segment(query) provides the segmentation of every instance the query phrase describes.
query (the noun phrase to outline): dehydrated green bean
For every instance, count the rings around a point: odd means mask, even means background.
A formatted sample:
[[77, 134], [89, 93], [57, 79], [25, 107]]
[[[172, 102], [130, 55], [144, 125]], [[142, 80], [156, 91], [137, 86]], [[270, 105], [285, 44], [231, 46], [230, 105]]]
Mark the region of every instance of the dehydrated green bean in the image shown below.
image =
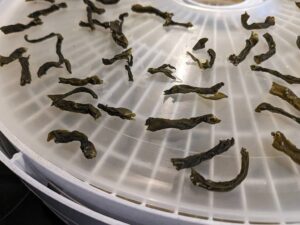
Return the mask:
[[136, 115], [135, 113], [134, 113], [130, 110], [129, 109], [120, 107], [120, 108], [109, 107], [109, 106], [99, 103], [97, 107], [104, 111], [108, 113], [109, 115], [114, 116], [120, 117], [121, 119], [132, 120], [133, 120]]
[[65, 78], [59, 77], [59, 83], [72, 85], [73, 86], [84, 86], [88, 84], [97, 85], [99, 85], [103, 83], [103, 79], [102, 81], [98, 76], [90, 76], [92, 77], [87, 77], [83, 79], [75, 78]]
[[152, 131], [152, 132], [164, 129], [173, 128], [181, 130], [185, 130], [194, 128], [196, 126], [201, 123], [216, 124], [221, 122], [221, 120], [211, 114], [207, 114], [207, 115], [189, 118], [189, 119], [184, 118], [182, 119], [175, 119], [175, 120], [159, 118], [155, 118], [149, 117], [146, 121], [147, 130]]
[[230, 138], [232, 139], [223, 140], [219, 141], [218, 145], [217, 145], [211, 149], [205, 152], [192, 155], [189, 156], [184, 158], [172, 158], [171, 161], [172, 163], [176, 168], [178, 170], [195, 167], [196, 166], [200, 164], [201, 162], [212, 159], [214, 156], [219, 155], [227, 151], [231, 147], [234, 145], [234, 138]]
[[300, 78], [289, 75], [284, 75], [277, 71], [270, 69], [259, 66], [253, 65], [251, 65], [251, 70], [254, 71], [263, 72], [268, 73], [276, 77], [280, 78], [290, 84], [300, 84]]
[[132, 11], [136, 12], [137, 13], [145, 13], [154, 14], [164, 19], [165, 21], [166, 22], [162, 25], [165, 26], [174, 26], [174, 25], [178, 26], [182, 26], [188, 28], [193, 26], [194, 25], [190, 22], [186, 23], [181, 23], [173, 21], [172, 19], [174, 15], [173, 13], [165, 12], [163, 12], [158, 9], [151, 6], [143, 6], [139, 4], [136, 4], [132, 6]]
[[254, 110], [258, 113], [262, 112], [263, 111], [269, 111], [273, 113], [280, 114], [289, 118], [300, 124], [300, 118], [293, 115], [280, 108], [272, 106], [271, 104], [267, 103], [262, 103]]
[[248, 173], [249, 165], [249, 154], [246, 150], [246, 149], [242, 148], [241, 153], [241, 158], [242, 156], [241, 163], [241, 169], [238, 175], [233, 179], [228, 181], [224, 181], [216, 182], [209, 179], [204, 178], [203, 176], [194, 169], [192, 167], [190, 178], [193, 184], [199, 187], [201, 187], [205, 189], [210, 191], [221, 192], [227, 192], [232, 190], [238, 186], [246, 177]]
[[87, 159], [91, 159], [97, 156], [97, 152], [93, 143], [89, 141], [87, 136], [84, 134], [78, 131], [72, 131], [72, 132], [65, 130], [52, 130], [48, 135], [47, 141], [50, 142], [48, 141], [54, 140], [55, 143], [67, 143], [75, 141], [79, 141], [80, 143], [80, 147], [82, 151], [82, 152]]
[[282, 99], [286, 101], [298, 110], [300, 111], [300, 99], [293, 91], [286, 87], [275, 82], [273, 82], [273, 84], [270, 90], [270, 93], [281, 98]]
[[248, 30], [259, 29], [265, 29], [271, 26], [275, 25], [275, 17], [271, 16], [267, 16], [264, 22], [255, 23], [249, 24], [247, 23], [250, 17], [247, 13], [246, 11], [245, 13], [241, 15], [241, 22], [244, 28]]
[[236, 66], [240, 63], [245, 60], [247, 56], [250, 52], [251, 50], [258, 42], [259, 41], [258, 34], [254, 32], [252, 32], [250, 38], [246, 40], [246, 45], [244, 49], [237, 55], [233, 54], [228, 57], [230, 58], [228, 58], [231, 63]]
[[278, 131], [276, 132], [272, 132], [271, 134], [273, 137], [274, 138], [272, 146], [279, 151], [283, 152], [284, 153], [288, 156], [295, 162], [298, 164], [300, 164], [300, 149], [299, 149], [289, 140], [286, 137], [282, 132]]

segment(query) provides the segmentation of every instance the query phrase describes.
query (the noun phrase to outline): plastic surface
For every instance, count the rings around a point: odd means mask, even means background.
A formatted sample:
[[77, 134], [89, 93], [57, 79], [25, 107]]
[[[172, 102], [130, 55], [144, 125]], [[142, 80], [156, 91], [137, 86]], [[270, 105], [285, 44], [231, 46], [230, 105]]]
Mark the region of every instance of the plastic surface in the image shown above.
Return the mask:
[[41, 165], [40, 163], [24, 156], [24, 164], [29, 167], [30, 175], [35, 177], [44, 183], [50, 182], [63, 191], [66, 196], [94, 211], [111, 218], [131, 224], [147, 225], [154, 224], [167, 225], [171, 224], [178, 225], [182, 224], [189, 225], [202, 224], [200, 225], [213, 224], [214, 221], [204, 220], [197, 218], [182, 216], [176, 214], [155, 209], [141, 205], [139, 202], [134, 202], [129, 199], [125, 199], [124, 196], [116, 195], [112, 198], [112, 193], [108, 193], [91, 186], [87, 183], [79, 180], [66, 173], [54, 168], [49, 169], [48, 164]]
[[10, 160], [6, 158], [4, 154], [0, 150], [0, 160], [11, 170], [22, 179], [25, 183], [40, 199], [44, 201], [47, 206], [61, 217], [66, 222], [71, 225], [76, 224], [102, 225], [106, 224], [123, 225], [127, 224], [117, 220], [110, 218], [95, 212], [89, 209], [58, 194], [46, 187], [41, 181], [36, 179], [34, 172], [30, 170], [29, 162], [24, 157], [22, 153], [18, 153]]
[[[110, 57], [122, 51], [111, 39], [110, 33], [102, 29], [92, 32], [78, 26], [79, 20], [86, 20], [85, 6], [79, 1], [68, 1], [68, 9], [43, 18], [44, 24], [19, 34], [0, 35], [0, 51], [4, 56], [19, 46], [28, 46], [33, 77], [32, 85], [19, 87], [20, 69], [18, 62], [1, 68], [0, 85], [0, 114], [2, 131], [24, 152], [39, 162], [47, 161], [87, 183], [112, 193], [111, 199], [118, 195], [141, 203], [140, 207], [158, 208], [172, 215], [199, 217], [199, 221], [206, 220], [211, 222], [232, 221], [242, 223], [265, 222], [275, 223], [300, 222], [299, 167], [288, 158], [271, 147], [272, 139], [270, 132], [278, 130], [284, 132], [296, 145], [300, 145], [297, 133], [298, 124], [280, 116], [267, 113], [255, 114], [254, 109], [260, 102], [267, 101], [297, 115], [297, 111], [279, 99], [268, 94], [272, 81], [283, 82], [265, 74], [249, 71], [255, 55], [265, 52], [268, 48], [262, 36], [266, 30], [258, 31], [261, 40], [243, 63], [236, 68], [226, 60], [231, 53], [239, 53], [251, 33], [240, 26], [240, 16], [246, 9], [251, 16], [250, 21], [260, 21], [270, 15], [276, 16], [276, 25], [267, 31], [273, 35], [277, 45], [277, 54], [262, 65], [296, 76], [300, 66], [297, 59], [300, 55], [295, 43], [298, 34], [299, 10], [292, 1], [284, 0], [249, 1], [229, 6], [213, 6], [189, 1], [172, 0], [168, 1], [141, 1], [175, 13], [175, 20], [192, 22], [196, 25], [188, 30], [174, 27], [164, 28], [161, 19], [154, 16], [131, 13], [123, 28], [133, 49], [135, 82], [128, 83], [123, 63], [118, 63], [112, 66], [103, 66], [101, 58]], [[69, 77], [65, 69], [53, 69], [44, 77], [40, 79], [35, 76], [38, 67], [47, 60], [56, 60], [54, 39], [38, 44], [26, 44], [22, 35], [27, 34], [32, 38], [39, 37], [53, 31], [62, 33], [64, 37], [63, 52], [73, 65], [73, 75], [77, 77], [98, 74], [106, 81], [104, 85], [92, 88], [99, 94], [99, 102], [112, 106], [129, 108], [137, 114], [136, 121], [124, 121], [104, 114], [97, 122], [88, 116], [62, 112], [50, 106], [50, 101], [45, 95], [65, 92], [73, 87], [58, 84], [58, 76]], [[246, 147], [250, 154], [250, 168], [248, 177], [238, 188], [228, 193], [213, 193], [193, 186], [189, 179], [189, 170], [177, 172], [171, 164], [170, 157], [181, 157], [206, 150], [217, 144], [219, 140], [235, 137], [236, 145], [226, 153], [196, 168], [212, 180], [229, 180], [238, 173], [240, 166], [240, 147]], [[182, 95], [175, 98], [164, 98], [163, 91], [177, 84], [159, 75], [149, 75], [146, 68], [159, 66], [167, 62], [177, 68], [176, 74], [184, 84], [199, 86], [210, 86], [218, 82], [225, 82], [224, 92], [230, 97], [226, 100], [211, 103], [194, 95]], [[167, 130], [152, 133], [145, 130], [145, 120], [149, 117], [181, 118], [207, 114], [213, 113], [223, 120], [220, 124], [213, 126], [202, 124], [189, 131]], [[77, 129], [87, 134], [97, 147], [98, 155], [95, 160], [85, 160], [77, 144], [59, 145], [46, 142], [47, 133], [54, 129]], [[19, 1], [5, 1], [0, 4], [2, 9], [0, 26], [18, 22], [27, 22], [26, 16], [29, 12], [49, 6], [43, 3], [27, 3]], [[216, 64], [212, 70], [200, 71], [186, 55], [200, 37], [209, 37], [207, 48], [213, 48], [217, 53]], [[108, 12], [100, 17], [102, 21], [115, 19], [120, 12], [129, 11], [133, 2], [124, 0], [116, 6], [106, 6]], [[72, 98], [84, 102], [90, 100], [82, 95]], [[202, 59], [208, 57], [205, 50], [198, 53]], [[299, 88], [293, 85], [292, 90], [299, 94]]]

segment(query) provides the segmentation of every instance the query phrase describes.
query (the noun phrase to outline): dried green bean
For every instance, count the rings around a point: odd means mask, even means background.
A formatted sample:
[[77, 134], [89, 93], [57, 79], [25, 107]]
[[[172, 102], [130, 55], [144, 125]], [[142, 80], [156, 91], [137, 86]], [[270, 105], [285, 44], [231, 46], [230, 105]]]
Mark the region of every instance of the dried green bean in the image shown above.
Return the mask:
[[282, 85], [278, 84], [275, 82], [273, 82], [273, 84], [270, 90], [270, 94], [277, 96], [286, 101], [298, 110], [300, 111], [300, 99], [293, 91], [286, 87]]
[[214, 156], [219, 155], [227, 151], [231, 147], [234, 145], [234, 138], [230, 138], [232, 139], [223, 140], [219, 141], [218, 145], [207, 151], [202, 153], [200, 153], [183, 158], [172, 158], [171, 161], [172, 163], [176, 168], [178, 170], [195, 167], [196, 166], [200, 164], [201, 162], [209, 160], [213, 158]]
[[245, 13], [241, 15], [241, 22], [244, 28], [248, 30], [259, 29], [265, 29], [271, 26], [274, 26], [275, 24], [275, 17], [271, 16], [267, 16], [264, 22], [255, 23], [249, 24], [247, 23], [250, 17], [247, 13], [246, 11]]
[[5, 34], [9, 34], [19, 32], [21, 32], [34, 26], [42, 25], [43, 23], [41, 19], [37, 18], [35, 18], [27, 24], [23, 24], [19, 23], [11, 25], [4, 26], [0, 27], [0, 30]]
[[267, 52], [259, 55], [254, 56], [254, 61], [258, 64], [263, 63], [261, 62], [265, 61], [274, 55], [275, 55], [276, 51], [276, 44], [273, 39], [273, 38], [269, 33], [265, 33], [263, 36], [267, 42], [269, 49]]
[[[297, 36], [296, 44], [299, 49], [300, 49], [300, 36]], [[299, 4], [300, 4], [300, 3], [299, 2]]]
[[158, 9], [151, 6], [143, 6], [139, 4], [136, 4], [132, 6], [132, 11], [136, 12], [137, 13], [145, 13], [154, 14], [164, 19], [165, 21], [166, 22], [162, 25], [165, 26], [174, 26], [174, 25], [178, 26], [182, 26], [188, 28], [193, 26], [194, 25], [190, 22], [186, 23], [181, 23], [173, 21], [172, 19], [174, 15], [173, 13], [165, 12], [163, 12]]
[[60, 101], [56, 101], [54, 104], [55, 107], [60, 109], [64, 111], [74, 112], [75, 113], [88, 114], [92, 116], [95, 120], [99, 118], [101, 116], [101, 112], [96, 108], [93, 105], [89, 104], [76, 103], [76, 102], [64, 100], [58, 100]]
[[80, 143], [80, 147], [82, 151], [82, 152], [87, 159], [91, 159], [97, 156], [97, 152], [93, 143], [89, 141], [87, 136], [84, 134], [78, 131], [72, 131], [72, 132], [65, 130], [52, 130], [48, 135], [47, 141], [50, 142], [48, 141], [54, 140], [55, 143], [67, 143], [75, 141], [79, 141]]
[[96, 0], [98, 2], [102, 2], [100, 3], [108, 5], [111, 4], [116, 4], [121, 0]]
[[49, 69], [54, 67], [55, 68], [62, 68], [61, 64], [62, 65], [60, 62], [49, 61], [51, 62], [47, 62], [45, 63], [39, 68], [37, 73], [38, 77], [42, 77], [43, 76], [47, 73]]
[[114, 57], [109, 59], [105, 58], [102, 59], [103, 64], [106, 65], [110, 65], [116, 62], [117, 61], [122, 60], [126, 60], [127, 64], [126, 66], [125, 64], [125, 69], [127, 70], [128, 74], [129, 81], [133, 81], [133, 75], [131, 71], [131, 68], [133, 64], [132, 48], [128, 49], [119, 54], [115, 55]]
[[0, 55], [0, 67], [1, 67], [10, 63], [11, 63], [16, 60], [22, 57], [23, 55], [27, 50], [27, 48], [21, 47], [19, 48], [18, 48], [12, 52], [9, 56], [4, 56]]
[[262, 112], [263, 111], [269, 111], [273, 113], [280, 114], [289, 118], [300, 124], [300, 118], [293, 115], [280, 108], [272, 106], [271, 104], [267, 103], [262, 103], [254, 110], [258, 113]]
[[87, 77], [83, 79], [73, 78], [65, 78], [59, 77], [59, 83], [72, 85], [73, 86], [84, 86], [88, 84], [97, 85], [99, 85], [103, 83], [103, 79], [102, 81], [98, 76], [90, 76], [92, 77]]
[[98, 97], [96, 93], [92, 90], [88, 88], [84, 87], [80, 87], [73, 89], [74, 90], [68, 92], [64, 94], [48, 95], [49, 98], [53, 101], [52, 105], [55, 105], [56, 102], [66, 98], [74, 94], [79, 93], [86, 93], [91, 95], [94, 99], [98, 99]]
[[247, 56], [250, 52], [251, 50], [258, 42], [259, 41], [258, 34], [254, 32], [252, 32], [250, 38], [246, 40], [246, 45], [244, 49], [237, 55], [233, 54], [228, 57], [230, 58], [228, 58], [231, 63], [236, 66], [240, 63], [245, 60]]
[[216, 182], [205, 178], [194, 169], [192, 167], [190, 178], [193, 184], [199, 187], [201, 187], [205, 189], [210, 191], [221, 192], [227, 192], [232, 190], [238, 186], [246, 177], [248, 173], [249, 165], [249, 154], [246, 150], [246, 149], [242, 148], [241, 153], [242, 158], [241, 161], [241, 169], [239, 173], [234, 179], [227, 181]]
[[30, 43], [36, 43], [44, 41], [56, 36], [57, 36], [57, 34], [52, 32], [53, 33], [51, 33], [40, 38], [34, 39], [30, 39], [29, 40], [28, 35], [25, 35], [24, 37], [25, 41], [29, 42]]
[[211, 114], [207, 114], [207, 115], [189, 118], [189, 119], [184, 118], [182, 119], [177, 119], [173, 120], [160, 118], [155, 118], [149, 117], [146, 121], [147, 130], [152, 131], [152, 132], [164, 129], [173, 128], [181, 130], [185, 130], [194, 128], [196, 126], [201, 123], [216, 124], [221, 122], [221, 120]]
[[149, 68], [148, 71], [151, 75], [152, 74], [161, 73], [170, 78], [174, 80], [176, 80], [176, 77], [172, 75], [174, 71], [172, 71], [177, 69], [173, 66], [169, 64], [164, 64], [156, 68]]
[[210, 58], [210, 60], [205, 60], [205, 62], [201, 62], [198, 58], [193, 55], [192, 53], [188, 52], [187, 53], [192, 59], [193, 61], [197, 63], [198, 67], [201, 69], [208, 69], [213, 67], [216, 57], [216, 54], [214, 50], [212, 49], [210, 49], [206, 52], [209, 54]]
[[130, 110], [126, 108], [118, 108], [110, 107], [106, 105], [99, 103], [97, 107], [104, 111], [108, 113], [109, 115], [114, 116], [120, 117], [121, 119], [132, 120], [133, 120], [136, 115], [135, 113], [134, 113]]
[[275, 132], [270, 133], [273, 137], [274, 138], [272, 146], [279, 151], [280, 151], [284, 153], [289, 156], [292, 160], [298, 164], [300, 164], [300, 149], [297, 148], [291, 141], [286, 138], [284, 134], [279, 131]]
[[254, 65], [251, 65], [251, 70], [254, 71], [263, 72], [268, 73], [276, 77], [280, 78], [290, 84], [300, 84], [300, 78], [289, 75], [284, 75], [277, 71], [270, 69]]
[[225, 98], [228, 96], [221, 92], [217, 92], [224, 86], [224, 82], [220, 82], [211, 87], [206, 88], [202, 87], [196, 87], [188, 85], [176, 85], [169, 89], [170, 90], [165, 90], [164, 93], [165, 95], [178, 94], [182, 94], [195, 93], [199, 95], [201, 97], [207, 99], [213, 100], [217, 100]]
[[26, 84], [30, 84], [31, 82], [31, 74], [30, 70], [29, 61], [30, 56], [26, 57], [20, 57], [19, 60], [22, 70], [21, 68], [21, 75], [20, 84], [21, 86], [25, 86]]
[[63, 3], [55, 4], [51, 5], [50, 7], [45, 9], [39, 10], [29, 14], [28, 17], [31, 18], [39, 18], [41, 16], [46, 16], [59, 10], [63, 8], [67, 8], [67, 4], [65, 2], [61, 2]]
[[88, 0], [83, 0], [83, 1], [86, 5], [90, 7], [93, 12], [94, 13], [99, 14], [103, 14], [105, 11], [105, 9], [97, 7], [92, 1]]
[[194, 51], [199, 50], [205, 48], [205, 45], [208, 40], [208, 38], [202, 38], [199, 40], [198, 41], [193, 48]]

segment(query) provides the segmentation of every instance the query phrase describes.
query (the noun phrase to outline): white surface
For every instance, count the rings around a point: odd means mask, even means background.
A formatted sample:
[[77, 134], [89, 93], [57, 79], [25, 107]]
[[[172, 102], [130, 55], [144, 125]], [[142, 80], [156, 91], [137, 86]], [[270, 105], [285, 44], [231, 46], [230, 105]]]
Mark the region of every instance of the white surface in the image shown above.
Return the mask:
[[[126, 200], [120, 196], [115, 195], [112, 198], [112, 194], [101, 191], [91, 186], [87, 182], [83, 182], [60, 170], [46, 163], [41, 164], [40, 162], [32, 160], [28, 156], [23, 156], [24, 164], [26, 165], [27, 171], [30, 171], [30, 175], [45, 183], [52, 182], [58, 187], [62, 189], [65, 194], [88, 208], [107, 216], [130, 224], [149, 225], [153, 224], [168, 225], [170, 224], [175, 225], [179, 225], [183, 224], [188, 225], [202, 224], [200, 225], [210, 224], [214, 224], [214, 221], [208, 220], [201, 220], [197, 218], [182, 216], [173, 213], [169, 213], [142, 206], [138, 202], [128, 204], [128, 200]], [[217, 224], [223, 224], [222, 222]]]
[[[294, 109], [279, 99], [267, 94], [273, 80], [286, 85], [279, 80], [264, 74], [251, 72], [249, 67], [253, 62], [253, 56], [268, 50], [265, 41], [260, 35], [260, 41], [243, 63], [235, 67], [227, 61], [228, 56], [241, 50], [250, 34], [240, 24], [240, 16], [247, 8], [252, 20], [262, 21], [267, 15], [274, 15], [276, 19], [276, 26], [267, 30], [273, 35], [277, 45], [278, 53], [262, 65], [296, 76], [300, 66], [297, 59], [300, 55], [295, 43], [299, 27], [299, 10], [292, 1], [269, 0], [255, 5], [236, 5], [234, 9], [217, 7], [200, 6], [189, 7], [178, 1], [169, 1], [148, 1], [164, 10], [173, 11], [177, 21], [192, 21], [196, 26], [189, 30], [178, 28], [163, 28], [161, 19], [151, 15], [131, 14], [125, 22], [124, 30], [134, 51], [134, 68], [135, 82], [129, 85], [123, 63], [118, 63], [113, 66], [104, 66], [101, 62], [101, 57], [110, 57], [122, 50], [112, 41], [109, 33], [101, 29], [92, 33], [78, 26], [79, 21], [86, 19], [84, 5], [79, 1], [68, 1], [69, 9], [43, 18], [45, 24], [22, 33], [0, 36], [0, 51], [4, 56], [21, 45], [29, 48], [33, 78], [32, 84], [25, 87], [19, 87], [20, 70], [18, 62], [1, 68], [0, 85], [1, 107], [0, 116], [4, 132], [24, 152], [39, 161], [46, 160], [76, 177], [95, 186], [112, 192], [111, 198], [120, 195], [140, 202], [142, 207], [151, 205], [165, 209], [176, 215], [186, 213], [206, 218], [211, 221], [218, 219], [245, 222], [300, 222], [299, 167], [288, 158], [271, 147], [272, 139], [270, 132], [281, 129], [295, 144], [300, 145], [297, 132], [298, 125], [292, 121], [270, 113], [254, 114], [254, 108], [264, 100], [297, 114]], [[88, 116], [62, 112], [50, 106], [50, 102], [46, 95], [65, 92], [73, 87], [57, 84], [58, 76], [69, 76], [64, 69], [53, 70], [40, 80], [35, 75], [38, 67], [46, 61], [56, 59], [54, 39], [38, 44], [27, 44], [23, 39], [23, 34], [28, 34], [32, 38], [39, 37], [53, 31], [62, 33], [64, 37], [63, 52], [73, 65], [73, 75], [78, 77], [99, 74], [106, 83], [100, 87], [92, 87], [99, 95], [99, 102], [113, 106], [128, 107], [137, 113], [136, 121], [124, 121], [104, 114], [99, 120], [95, 121]], [[189, 180], [189, 170], [177, 172], [170, 163], [170, 157], [181, 157], [208, 149], [217, 144], [220, 139], [231, 138], [236, 138], [236, 145], [226, 153], [198, 167], [199, 171], [216, 181], [230, 179], [238, 173], [240, 165], [240, 147], [246, 147], [250, 154], [250, 168], [248, 177], [243, 184], [230, 193], [211, 193], [193, 186]], [[205, 101], [194, 95], [182, 95], [175, 99], [164, 99], [163, 91], [175, 84], [160, 76], [151, 76], [146, 72], [148, 67], [156, 67], [164, 63], [169, 63], [177, 67], [176, 75], [186, 84], [198, 86], [210, 86], [221, 81], [225, 82], [224, 92], [229, 95], [229, 99], [216, 102]], [[146, 131], [144, 124], [148, 116], [172, 118], [191, 117], [212, 112], [222, 119], [221, 123], [215, 126], [202, 124], [189, 131], [166, 130], [153, 133]], [[47, 133], [54, 129], [77, 129], [86, 133], [97, 146], [98, 156], [93, 160], [85, 160], [77, 144], [59, 145], [46, 142]], [[200, 37], [209, 37], [207, 47], [215, 49], [217, 56], [216, 64], [212, 70], [201, 72], [185, 54]], [[39, 8], [44, 8], [48, 4], [36, 4], [17, 1], [5, 1], [6, 5], [2, 2], [1, 25], [26, 21], [25, 17], [30, 12]], [[115, 19], [120, 12], [129, 11], [131, 4], [138, 1], [123, 1], [117, 6], [107, 6], [107, 12], [99, 19], [108, 20]], [[296, 85], [291, 88], [300, 95], [300, 90]], [[82, 101], [89, 101], [89, 98], [75, 96]], [[208, 57], [204, 51], [201, 57]], [[261, 35], [266, 31], [258, 31]]]
[[100, 224], [100, 222], [107, 224], [121, 225], [125, 225], [125, 223], [119, 221], [105, 216], [91, 210], [85, 207], [67, 199], [51, 190], [45, 186], [40, 182], [27, 173], [28, 168], [25, 168], [29, 165], [24, 164], [24, 159], [22, 154], [20, 153], [15, 154], [12, 160], [7, 159], [5, 155], [0, 151], [0, 161], [2, 162], [11, 170], [24, 181], [30, 185], [31, 190], [35, 192], [41, 199], [47, 203], [47, 205], [59, 211], [60, 214], [63, 215], [68, 222], [72, 221], [76, 224], [86, 224], [91, 225]]

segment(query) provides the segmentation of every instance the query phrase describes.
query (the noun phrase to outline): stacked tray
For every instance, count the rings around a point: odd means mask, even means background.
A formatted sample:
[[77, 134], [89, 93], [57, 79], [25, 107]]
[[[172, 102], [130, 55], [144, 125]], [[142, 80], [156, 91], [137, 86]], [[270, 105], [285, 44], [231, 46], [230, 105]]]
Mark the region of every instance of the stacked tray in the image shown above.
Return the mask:
[[[21, 45], [28, 48], [33, 77], [32, 84], [20, 87], [20, 67], [16, 64], [0, 68], [0, 110], [1, 130], [23, 153], [40, 166], [62, 179], [79, 179], [72, 183], [95, 196], [105, 195], [107, 201], [117, 202], [141, 213], [150, 210], [151, 214], [160, 214], [164, 219], [175, 218], [186, 221], [214, 223], [234, 221], [238, 223], [268, 222], [273, 223], [300, 222], [300, 217], [298, 213], [300, 209], [299, 168], [291, 159], [273, 148], [271, 132], [279, 130], [285, 133], [296, 145], [300, 145], [297, 133], [297, 123], [279, 116], [268, 113], [257, 114], [253, 111], [260, 102], [269, 102], [297, 115], [297, 111], [268, 93], [273, 81], [283, 83], [279, 79], [251, 71], [249, 66], [254, 64], [253, 56], [267, 51], [267, 45], [262, 36], [266, 30], [258, 30], [260, 41], [243, 63], [236, 67], [228, 61], [228, 56], [241, 50], [251, 32], [244, 29], [240, 23], [240, 15], [247, 10], [253, 21], [261, 21], [268, 16], [275, 16], [277, 24], [267, 30], [273, 36], [277, 46], [277, 54], [262, 65], [296, 76], [300, 68], [298, 61], [300, 51], [296, 45], [300, 10], [295, 5], [293, 1], [283, 0], [247, 0], [229, 5], [203, 3], [208, 1], [179, 0], [161, 1], [140, 1], [145, 5], [150, 4], [164, 11], [173, 11], [177, 21], [191, 21], [195, 26], [189, 29], [177, 27], [163, 27], [161, 19], [152, 15], [132, 13], [130, 7], [139, 1], [124, 0], [116, 5], [105, 7], [107, 12], [99, 17], [103, 21], [116, 19], [119, 14], [125, 12], [131, 13], [124, 23], [124, 31], [133, 50], [134, 60], [133, 71], [135, 82], [128, 82], [127, 74], [122, 63], [111, 66], [103, 66], [101, 59], [110, 57], [122, 51], [112, 40], [109, 32], [99, 29], [93, 32], [78, 26], [79, 20], [86, 20], [85, 5], [80, 1], [66, 1], [69, 8], [43, 18], [44, 24], [18, 34], [0, 35], [0, 51], [4, 56]], [[58, 84], [58, 77], [84, 77], [97, 74], [104, 80], [104, 84], [94, 89], [99, 96], [99, 100], [91, 101], [83, 96], [74, 99], [95, 104], [99, 102], [114, 106], [129, 108], [137, 114], [135, 121], [126, 121], [104, 114], [96, 121], [90, 117], [61, 111], [51, 106], [47, 94], [63, 93], [70, 90], [70, 86]], [[235, 137], [235, 145], [227, 152], [197, 167], [205, 176], [213, 180], [230, 180], [240, 171], [240, 148], [246, 147], [250, 155], [250, 165], [248, 177], [239, 187], [228, 193], [213, 193], [195, 186], [189, 181], [190, 170], [177, 171], [169, 159], [182, 157], [209, 149], [217, 144], [219, 140]], [[64, 36], [63, 53], [73, 64], [73, 76], [63, 69], [54, 69], [40, 79], [35, 76], [38, 66], [56, 56], [52, 41], [34, 45], [24, 42], [24, 34], [34, 37], [40, 37], [51, 32], [59, 32]], [[204, 123], [194, 129], [183, 131], [171, 129], [155, 132], [146, 131], [145, 122], [148, 117], [186, 118], [211, 113], [223, 120], [215, 127]], [[56, 129], [80, 130], [85, 133], [96, 146], [98, 153], [96, 158], [91, 160], [85, 159], [76, 143], [61, 146], [46, 142], [48, 132]], [[204, 100], [193, 94], [166, 98], [162, 92], [176, 84], [186, 84], [206, 87], [224, 81], [223, 92], [229, 95], [227, 99], [219, 101]], [[27, 21], [26, 16], [34, 10], [45, 7], [45, 3], [31, 3], [3, 0], [0, 4], [2, 10], [0, 26]], [[201, 71], [186, 54], [201, 37], [208, 37], [207, 47], [216, 50], [217, 58], [214, 67], [209, 70]], [[150, 67], [157, 67], [164, 63], [171, 64], [177, 68], [176, 75], [182, 82], [173, 82], [163, 77], [150, 75], [146, 70]], [[199, 51], [200, 58], [208, 57], [206, 51]], [[295, 92], [300, 91], [297, 85], [292, 87]], [[73, 188], [65, 187], [71, 193]], [[94, 201], [89, 205], [97, 205]]]

